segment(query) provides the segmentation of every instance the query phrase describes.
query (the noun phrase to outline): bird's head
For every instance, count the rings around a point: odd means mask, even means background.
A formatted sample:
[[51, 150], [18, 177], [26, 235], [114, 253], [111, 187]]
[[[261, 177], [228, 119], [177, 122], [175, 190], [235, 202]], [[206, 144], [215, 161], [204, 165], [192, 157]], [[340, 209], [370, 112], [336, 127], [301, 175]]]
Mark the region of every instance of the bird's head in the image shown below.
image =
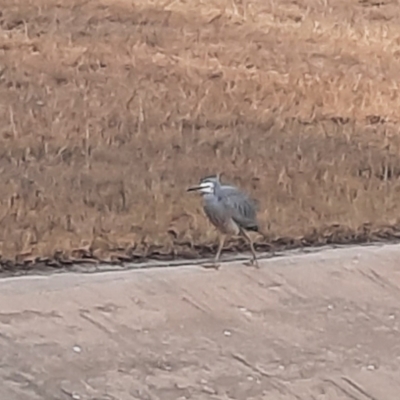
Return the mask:
[[211, 176], [203, 178], [198, 185], [191, 187], [187, 189], [188, 192], [193, 191], [197, 191], [204, 195], [205, 194], [211, 194], [215, 193], [215, 190], [216, 186], [220, 185], [219, 176], [220, 175], [215, 175], [217, 176]]

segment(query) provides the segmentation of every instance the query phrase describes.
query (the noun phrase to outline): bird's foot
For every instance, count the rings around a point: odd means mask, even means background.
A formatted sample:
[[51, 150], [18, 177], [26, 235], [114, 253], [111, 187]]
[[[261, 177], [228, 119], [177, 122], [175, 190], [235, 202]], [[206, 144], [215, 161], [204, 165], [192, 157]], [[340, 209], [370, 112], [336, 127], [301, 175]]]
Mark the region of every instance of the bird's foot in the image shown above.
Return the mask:
[[257, 259], [252, 259], [243, 263], [245, 264], [243, 265], [247, 266], [251, 266], [256, 268], [259, 269], [260, 267]]
[[214, 269], [218, 270], [220, 267], [220, 263], [216, 262], [211, 262], [207, 263], [201, 264], [201, 268], [202, 267], [206, 269]]

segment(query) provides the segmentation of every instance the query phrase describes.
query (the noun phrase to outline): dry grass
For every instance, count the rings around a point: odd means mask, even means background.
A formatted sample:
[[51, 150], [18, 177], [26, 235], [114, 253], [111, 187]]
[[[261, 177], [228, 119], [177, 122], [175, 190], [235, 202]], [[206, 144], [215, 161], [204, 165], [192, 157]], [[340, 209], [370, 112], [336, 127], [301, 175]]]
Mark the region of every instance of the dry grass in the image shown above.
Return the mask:
[[219, 172], [252, 193], [261, 203], [260, 219], [272, 240], [307, 237], [307, 241], [352, 240], [356, 234], [365, 239], [385, 226], [395, 226], [400, 212], [399, 192], [400, 106], [400, 11], [395, 1], [376, 0], [279, 0], [106, 1], [48, 0], [28, 1], [0, 0], [0, 113], [2, 123], [0, 129], [0, 252], [3, 259], [20, 260], [40, 257], [79, 257], [88, 253], [97, 258], [183, 252], [191, 244], [206, 246], [212, 244], [216, 234], [203, 217], [199, 199], [185, 194], [185, 188], [203, 175]]

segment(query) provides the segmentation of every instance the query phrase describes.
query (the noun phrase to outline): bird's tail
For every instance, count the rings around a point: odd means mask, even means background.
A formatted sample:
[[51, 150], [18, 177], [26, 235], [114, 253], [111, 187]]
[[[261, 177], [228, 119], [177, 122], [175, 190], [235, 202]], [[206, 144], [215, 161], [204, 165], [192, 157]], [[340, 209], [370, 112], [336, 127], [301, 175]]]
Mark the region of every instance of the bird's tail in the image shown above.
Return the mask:
[[259, 233], [259, 226], [257, 225], [249, 225], [251, 226], [247, 226], [246, 229], [246, 230]]

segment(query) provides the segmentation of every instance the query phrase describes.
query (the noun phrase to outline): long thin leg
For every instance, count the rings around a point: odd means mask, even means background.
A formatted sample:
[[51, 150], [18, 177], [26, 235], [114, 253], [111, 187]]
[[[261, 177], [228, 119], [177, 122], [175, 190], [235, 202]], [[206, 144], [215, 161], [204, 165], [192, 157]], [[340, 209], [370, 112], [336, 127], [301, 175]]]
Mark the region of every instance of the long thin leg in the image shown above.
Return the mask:
[[221, 234], [219, 240], [219, 244], [218, 248], [214, 261], [216, 263], [218, 262], [224, 245], [225, 239], [226, 238], [225, 234]]
[[206, 264], [208, 263], [201, 265], [205, 268], [213, 268], [218, 269], [219, 267], [219, 266], [218, 262], [225, 242], [226, 236], [225, 234], [221, 234], [221, 235], [219, 238], [219, 244], [218, 249], [213, 262], [213, 263]]
[[258, 268], [259, 268], [259, 266], [255, 251], [252, 239], [244, 229], [241, 229], [241, 233], [247, 240], [249, 242], [252, 255], [252, 265], [253, 265]]

